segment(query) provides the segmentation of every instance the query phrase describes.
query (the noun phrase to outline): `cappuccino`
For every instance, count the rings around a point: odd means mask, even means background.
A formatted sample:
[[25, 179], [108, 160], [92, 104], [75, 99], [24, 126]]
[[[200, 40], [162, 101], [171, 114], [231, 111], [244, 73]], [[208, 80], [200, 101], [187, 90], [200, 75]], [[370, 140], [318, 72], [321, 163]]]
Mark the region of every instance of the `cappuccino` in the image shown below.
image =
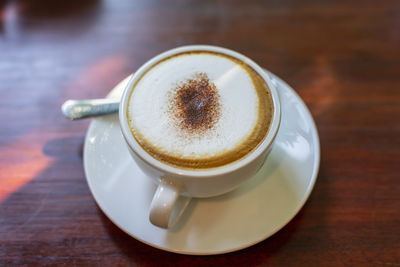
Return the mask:
[[254, 150], [263, 140], [269, 129], [273, 113], [273, 104], [269, 88], [265, 81], [254, 69], [244, 62], [231, 56], [220, 53], [207, 51], [193, 51], [181, 53], [165, 58], [149, 67], [135, 82], [128, 99], [127, 118], [132, 135], [144, 150], [154, 158], [166, 164], [181, 168], [202, 169], [219, 167], [239, 160]]

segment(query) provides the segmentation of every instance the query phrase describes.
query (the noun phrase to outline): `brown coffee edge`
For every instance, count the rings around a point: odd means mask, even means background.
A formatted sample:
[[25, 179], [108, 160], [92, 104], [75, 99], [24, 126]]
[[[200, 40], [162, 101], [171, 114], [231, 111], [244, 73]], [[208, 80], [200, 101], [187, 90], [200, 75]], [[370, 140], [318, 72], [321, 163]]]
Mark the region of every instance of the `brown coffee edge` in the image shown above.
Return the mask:
[[[263, 77], [259, 73], [246, 63], [240, 60], [225, 54], [211, 51], [194, 51], [178, 53], [163, 59], [155, 63], [146, 69], [135, 82], [132, 86], [133, 88], [128, 96], [128, 107], [126, 113], [128, 120], [128, 124], [132, 135], [140, 146], [150, 155], [157, 160], [174, 167], [190, 169], [207, 169], [220, 167], [232, 163], [241, 159], [256, 149], [260, 145], [267, 135], [270, 127], [273, 113], [273, 103], [269, 88]], [[238, 142], [237, 149], [222, 152], [218, 154], [205, 158], [207, 159], [187, 158], [183, 159], [178, 156], [165, 154], [158, 151], [151, 143], [146, 140], [145, 136], [131, 125], [129, 107], [129, 103], [136, 86], [147, 73], [149, 71], [159, 64], [172, 58], [179, 56], [194, 54], [202, 54], [204, 53], [222, 57], [232, 61], [244, 69], [251, 79], [256, 91], [259, 100], [258, 107], [259, 122], [265, 123], [257, 123], [251, 133]]]

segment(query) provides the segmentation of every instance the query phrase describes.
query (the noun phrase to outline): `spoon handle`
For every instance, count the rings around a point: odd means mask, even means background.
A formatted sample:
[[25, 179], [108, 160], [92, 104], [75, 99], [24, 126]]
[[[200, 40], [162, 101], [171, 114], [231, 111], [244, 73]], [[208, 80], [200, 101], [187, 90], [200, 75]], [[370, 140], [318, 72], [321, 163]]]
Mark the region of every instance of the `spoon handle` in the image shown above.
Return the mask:
[[81, 119], [85, 118], [113, 113], [118, 111], [119, 107], [119, 99], [89, 99], [87, 100], [69, 100], [64, 103], [61, 108], [63, 114], [68, 118], [72, 120]]

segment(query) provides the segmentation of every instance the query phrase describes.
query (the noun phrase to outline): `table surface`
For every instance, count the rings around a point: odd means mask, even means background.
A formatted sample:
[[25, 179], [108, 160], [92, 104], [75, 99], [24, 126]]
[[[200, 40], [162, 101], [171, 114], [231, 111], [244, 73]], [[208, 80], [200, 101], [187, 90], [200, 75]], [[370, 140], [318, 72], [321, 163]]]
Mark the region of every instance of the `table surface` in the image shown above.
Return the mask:
[[[121, 1], [103, 0], [68, 1], [32, 0], [10, 1], [0, 0], [0, 262], [1, 266], [40, 264], [69, 265], [179, 265], [250, 265], [289, 266], [293, 265], [318, 266], [396, 266], [400, 264], [400, 1], [318, 1]], [[97, 207], [86, 182], [82, 162], [82, 148], [89, 120], [70, 122], [60, 114], [60, 105], [69, 98], [99, 98], [105, 96], [113, 86], [156, 54], [176, 46], [200, 43], [228, 47], [247, 55], [291, 84], [308, 106], [315, 119], [320, 134], [321, 150], [321, 167], [315, 187], [305, 206], [289, 224], [269, 239], [242, 251], [216, 256], [185, 256], [162, 251], [143, 244], [121, 231]]]

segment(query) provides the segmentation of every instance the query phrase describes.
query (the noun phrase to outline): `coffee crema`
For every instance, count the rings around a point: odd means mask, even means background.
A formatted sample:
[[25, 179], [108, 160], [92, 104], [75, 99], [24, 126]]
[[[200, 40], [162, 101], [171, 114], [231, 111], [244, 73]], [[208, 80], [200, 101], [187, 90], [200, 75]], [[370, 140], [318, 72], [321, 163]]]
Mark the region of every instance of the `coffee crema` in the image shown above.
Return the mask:
[[153, 64], [135, 82], [128, 100], [127, 116], [130, 129], [133, 136], [143, 149], [154, 158], [162, 162], [179, 168], [202, 169], [219, 167], [239, 160], [247, 155], [259, 145], [267, 134], [272, 119], [273, 109], [273, 104], [269, 88], [265, 81], [251, 66], [240, 60], [225, 54], [207, 51], [191, 51], [173, 55]]

